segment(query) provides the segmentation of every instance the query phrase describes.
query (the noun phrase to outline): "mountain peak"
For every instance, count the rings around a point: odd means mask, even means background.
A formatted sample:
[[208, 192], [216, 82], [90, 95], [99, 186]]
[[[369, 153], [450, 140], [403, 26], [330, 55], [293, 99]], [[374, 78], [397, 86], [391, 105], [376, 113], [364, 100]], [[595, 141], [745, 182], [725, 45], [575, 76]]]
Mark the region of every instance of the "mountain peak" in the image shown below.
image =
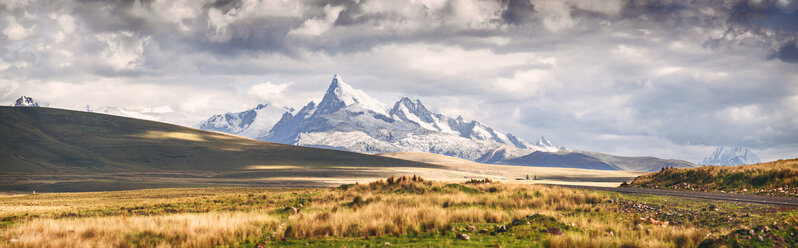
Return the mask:
[[711, 155], [705, 158], [701, 164], [704, 165], [726, 165], [730, 166], [732, 165], [755, 164], [761, 162], [758, 156], [749, 149], [745, 147], [737, 147], [723, 146], [721, 147], [717, 147]]
[[416, 99], [414, 100], [408, 97], [402, 97], [394, 106], [394, 110], [391, 112], [395, 112], [400, 106], [404, 106], [405, 107], [410, 111], [414, 113], [424, 114], [429, 113], [428, 109], [421, 103], [420, 99]]
[[39, 104], [30, 97], [24, 96], [22, 96], [18, 99], [17, 99], [14, 105], [14, 107], [39, 107]]
[[543, 136], [542, 136], [537, 140], [536, 145], [537, 146], [538, 146], [546, 148], [550, 147], [554, 147], [554, 145], [547, 139]]
[[364, 92], [353, 87], [345, 83], [340, 75], [335, 74], [329, 87], [325, 95], [322, 100], [318, 105], [320, 113], [330, 113], [335, 112], [341, 108], [355, 105], [360, 108], [388, 116], [388, 114], [384, 105]]

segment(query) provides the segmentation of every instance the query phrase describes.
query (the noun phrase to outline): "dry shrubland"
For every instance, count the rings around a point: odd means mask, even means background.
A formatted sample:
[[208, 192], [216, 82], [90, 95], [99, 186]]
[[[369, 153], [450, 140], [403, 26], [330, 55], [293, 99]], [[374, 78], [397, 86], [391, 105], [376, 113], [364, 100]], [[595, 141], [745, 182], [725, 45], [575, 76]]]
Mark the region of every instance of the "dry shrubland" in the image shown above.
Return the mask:
[[254, 213], [231, 212], [225, 213], [181, 214], [156, 216], [136, 216], [132, 217], [124, 216], [99, 217], [76, 219], [38, 219], [12, 227], [3, 231], [3, 237], [12, 237], [18, 241], [11, 243], [12, 246], [31, 247], [205, 247], [259, 239], [263, 234], [263, 230], [276, 228], [279, 220], [269, 215]]
[[[688, 226], [651, 225], [644, 223], [644, 228], [636, 228], [635, 216], [619, 213], [618, 208], [605, 193], [552, 186], [503, 184], [488, 181], [455, 184], [427, 181], [417, 177], [398, 177], [366, 184], [344, 185], [336, 188], [299, 190], [219, 189], [210, 190], [198, 198], [189, 194], [177, 196], [176, 192], [199, 192], [192, 189], [176, 189], [157, 191], [130, 191], [118, 193], [132, 198], [127, 204], [97, 204], [94, 209], [89, 205], [81, 205], [79, 210], [64, 206], [63, 202], [77, 202], [83, 197], [98, 197], [83, 200], [90, 202], [117, 194], [113, 192], [90, 194], [59, 194], [59, 202], [44, 196], [38, 203], [34, 198], [0, 198], [0, 212], [14, 213], [9, 224], [0, 230], [0, 239], [14, 247], [80, 247], [113, 246], [201, 247], [262, 242], [279, 242], [320, 238], [373, 237], [412, 235], [432, 233], [439, 237], [471, 225], [487, 229], [516, 222], [520, 219], [537, 214], [552, 217], [568, 229], [560, 234], [542, 236], [541, 244], [552, 247], [613, 247], [624, 246], [651, 247], [694, 247], [706, 236], [707, 231]], [[15, 204], [24, 206], [27, 202], [39, 207], [35, 214], [26, 215], [6, 209]], [[133, 200], [135, 194], [140, 199], [158, 199], [153, 202]], [[159, 196], [171, 196], [167, 200]]]

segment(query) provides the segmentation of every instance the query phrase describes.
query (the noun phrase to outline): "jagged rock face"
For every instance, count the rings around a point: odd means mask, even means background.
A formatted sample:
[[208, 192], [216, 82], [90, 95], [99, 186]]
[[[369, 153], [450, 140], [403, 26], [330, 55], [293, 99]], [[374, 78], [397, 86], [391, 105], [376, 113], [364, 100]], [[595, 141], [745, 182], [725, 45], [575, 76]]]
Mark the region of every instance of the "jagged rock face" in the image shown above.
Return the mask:
[[25, 96], [21, 96], [20, 98], [15, 101], [14, 107], [39, 107], [39, 104], [30, 97]]
[[713, 153], [702, 161], [701, 165], [717, 165], [728, 166], [748, 164], [752, 164], [761, 163], [760, 158], [749, 149], [744, 147], [717, 147]]

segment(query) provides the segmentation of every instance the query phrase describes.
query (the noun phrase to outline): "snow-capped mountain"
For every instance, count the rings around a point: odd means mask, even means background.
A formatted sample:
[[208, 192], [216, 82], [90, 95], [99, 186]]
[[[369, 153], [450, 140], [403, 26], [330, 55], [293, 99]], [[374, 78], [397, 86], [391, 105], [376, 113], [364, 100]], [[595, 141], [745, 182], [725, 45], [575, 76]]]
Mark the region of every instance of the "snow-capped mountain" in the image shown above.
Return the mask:
[[197, 128], [205, 130], [223, 132], [250, 138], [255, 138], [262, 137], [268, 134], [272, 127], [280, 120], [284, 113], [292, 113], [293, 109], [282, 107], [277, 107], [271, 104], [260, 104], [254, 108], [240, 112], [215, 115], [203, 122], [196, 125]]
[[39, 107], [39, 104], [30, 97], [25, 96], [21, 96], [20, 98], [15, 101], [14, 107]]
[[[270, 112], [269, 116], [280, 118], [272, 127], [260, 126], [256, 129], [267, 134], [257, 137], [260, 140], [289, 144], [373, 153], [384, 152], [428, 152], [475, 160], [488, 156], [490, 161], [497, 161], [522, 156], [535, 151], [556, 151], [560, 149], [547, 142], [550, 146], [542, 147], [529, 143], [511, 134], [504, 134], [477, 121], [466, 121], [461, 117], [453, 118], [431, 111], [417, 99], [402, 98], [389, 109], [379, 101], [345, 83], [339, 75], [335, 75], [320, 103], [311, 102], [297, 112], [285, 111], [281, 114]], [[242, 122], [230, 122], [227, 116], [217, 115], [206, 121], [204, 127], [201, 123], [198, 128], [242, 135], [236, 127]], [[231, 118], [239, 121], [243, 117]], [[217, 127], [213, 123], [224, 124]]]
[[554, 145], [547, 139], [543, 136], [541, 136], [537, 141], [535, 145], [539, 147], [543, 148], [544, 151], [549, 152], [555, 152], [560, 150], [564, 150], [567, 148], [562, 147], [558, 147]]
[[701, 165], [717, 165], [728, 166], [748, 164], [752, 164], [761, 163], [760, 158], [749, 149], [744, 147], [717, 147], [713, 153], [709, 156], [704, 159]]
[[411, 100], [410, 98], [404, 97], [398, 101], [390, 112], [391, 116], [404, 122], [414, 124], [424, 129], [448, 134], [452, 134], [471, 139], [487, 141], [494, 141], [501, 144], [507, 144], [519, 148], [530, 148], [535, 147], [530, 144], [510, 134], [502, 134], [489, 127], [488, 127], [477, 121], [464, 121], [462, 117], [454, 118], [447, 117], [441, 114], [431, 112], [423, 105], [419, 99]]

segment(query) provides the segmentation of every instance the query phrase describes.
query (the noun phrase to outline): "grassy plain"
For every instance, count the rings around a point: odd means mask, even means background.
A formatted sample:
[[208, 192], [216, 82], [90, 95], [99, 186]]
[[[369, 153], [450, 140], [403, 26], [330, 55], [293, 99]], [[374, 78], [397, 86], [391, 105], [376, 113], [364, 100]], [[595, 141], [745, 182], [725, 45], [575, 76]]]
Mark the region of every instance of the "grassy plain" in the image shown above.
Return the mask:
[[[188, 189], [159, 189], [107, 192], [0, 195], [0, 246], [17, 247], [84, 247], [101, 246], [124, 247], [197, 247], [218, 246], [251, 247], [259, 243], [268, 246], [321, 246], [358, 247], [391, 245], [395, 246], [538, 247], [679, 247], [714, 246], [736, 242], [744, 246], [791, 247], [797, 243], [787, 235], [795, 232], [797, 210], [759, 205], [702, 201], [660, 196], [640, 196], [539, 185], [486, 182], [445, 183], [407, 177], [382, 180], [366, 184], [348, 184], [330, 188], [299, 189], [227, 188]], [[762, 242], [756, 236], [768, 236]]]

